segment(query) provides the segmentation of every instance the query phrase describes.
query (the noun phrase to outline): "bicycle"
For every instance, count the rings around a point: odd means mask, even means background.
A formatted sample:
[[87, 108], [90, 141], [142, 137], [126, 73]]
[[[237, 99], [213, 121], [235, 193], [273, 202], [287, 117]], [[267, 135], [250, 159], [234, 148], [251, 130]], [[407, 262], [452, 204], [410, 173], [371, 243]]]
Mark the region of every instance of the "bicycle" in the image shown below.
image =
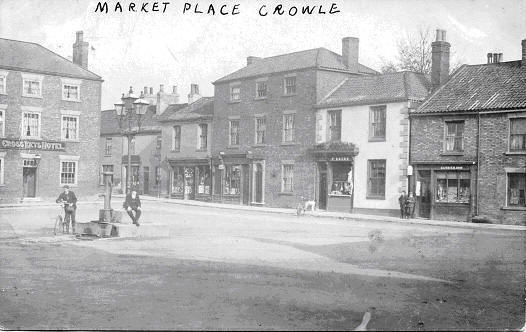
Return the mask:
[[57, 235], [58, 231], [62, 234], [69, 234], [69, 226], [70, 220], [65, 221], [65, 214], [63, 218], [62, 214], [64, 213], [65, 205], [66, 203], [60, 203], [60, 212], [55, 219], [54, 230], [54, 235]]

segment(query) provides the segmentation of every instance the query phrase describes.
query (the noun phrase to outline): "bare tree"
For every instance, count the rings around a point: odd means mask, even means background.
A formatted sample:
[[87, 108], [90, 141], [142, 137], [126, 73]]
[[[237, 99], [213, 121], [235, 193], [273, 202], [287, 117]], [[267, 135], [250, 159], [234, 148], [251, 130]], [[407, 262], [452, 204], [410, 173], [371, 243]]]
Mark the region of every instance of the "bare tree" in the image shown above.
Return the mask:
[[[407, 38], [397, 40], [397, 47], [398, 53], [396, 61], [383, 61], [383, 64], [380, 70], [383, 73], [387, 73], [405, 70], [417, 72], [430, 75], [432, 62], [432, 49], [431, 44], [433, 35], [430, 27], [421, 28], [414, 34], [409, 35]], [[454, 53], [451, 53], [452, 57], [450, 64], [450, 74], [461, 66], [461, 62], [455, 59]]]

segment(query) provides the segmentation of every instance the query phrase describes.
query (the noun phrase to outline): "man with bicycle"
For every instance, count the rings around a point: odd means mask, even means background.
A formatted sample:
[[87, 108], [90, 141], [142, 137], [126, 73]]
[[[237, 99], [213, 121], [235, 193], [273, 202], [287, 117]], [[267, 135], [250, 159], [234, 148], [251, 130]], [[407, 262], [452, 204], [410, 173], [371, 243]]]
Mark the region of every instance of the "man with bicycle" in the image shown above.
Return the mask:
[[72, 231], [73, 235], [75, 232], [75, 217], [77, 198], [74, 193], [74, 192], [69, 190], [69, 186], [65, 184], [64, 190], [59, 196], [55, 202], [63, 204], [65, 215], [64, 221], [66, 224], [68, 232], [69, 234], [69, 222], [71, 219]]

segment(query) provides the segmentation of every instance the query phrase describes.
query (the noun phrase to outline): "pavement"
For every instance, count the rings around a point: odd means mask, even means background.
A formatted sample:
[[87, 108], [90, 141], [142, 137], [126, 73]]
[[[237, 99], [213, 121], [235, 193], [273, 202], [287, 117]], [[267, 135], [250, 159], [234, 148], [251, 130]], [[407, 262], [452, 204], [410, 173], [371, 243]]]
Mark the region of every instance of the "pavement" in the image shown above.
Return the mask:
[[[403, 219], [396, 217], [377, 215], [339, 212], [332, 212], [320, 210], [314, 211], [305, 211], [305, 217], [313, 217], [360, 221], [375, 221], [437, 226], [454, 227], [474, 229], [516, 230], [522, 231], [526, 230], [526, 226], [518, 225], [513, 225], [482, 223], [473, 223], [452, 221], [434, 220], [417, 218], [411, 219]], [[161, 203], [191, 206], [197, 206], [210, 207], [220, 209], [246, 211], [257, 211], [269, 213], [290, 214], [296, 214], [296, 209], [259, 206], [252, 206], [228, 204], [216, 203], [192, 200], [185, 200], [169, 198], [161, 198], [144, 195], [140, 197], [144, 201], [153, 201]], [[16, 203], [0, 204], [0, 209], [5, 208], [19, 208], [45, 206], [54, 206], [55, 202], [43, 201], [41, 202]], [[101, 203], [103, 199], [101, 196], [91, 196], [85, 201], [80, 201], [78, 205]], [[121, 194], [112, 194], [112, 200], [119, 199], [118, 207], [120, 205], [120, 200], [124, 199], [125, 195]]]

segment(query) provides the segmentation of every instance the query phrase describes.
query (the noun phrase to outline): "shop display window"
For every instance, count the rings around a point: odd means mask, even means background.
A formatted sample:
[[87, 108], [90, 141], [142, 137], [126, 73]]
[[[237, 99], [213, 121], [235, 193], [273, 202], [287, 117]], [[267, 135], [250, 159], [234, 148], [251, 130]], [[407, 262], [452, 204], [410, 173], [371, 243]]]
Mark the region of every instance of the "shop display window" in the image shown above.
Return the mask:
[[210, 172], [210, 167], [208, 166], [198, 166], [197, 169], [197, 175], [196, 173], [197, 179], [197, 194], [204, 194], [206, 195], [210, 194], [211, 179]]
[[469, 203], [470, 195], [470, 172], [436, 172], [437, 184], [437, 189], [436, 202], [443, 203]]
[[333, 179], [331, 187], [330, 196], [350, 196], [352, 193], [352, 166], [344, 163], [335, 163], [332, 167], [333, 175]]
[[176, 167], [173, 169], [172, 176], [172, 193], [175, 194], [183, 194], [184, 183], [183, 174], [183, 167]]
[[225, 165], [225, 176], [224, 180], [223, 193], [227, 195], [239, 195], [240, 193], [241, 166], [242, 165]]

